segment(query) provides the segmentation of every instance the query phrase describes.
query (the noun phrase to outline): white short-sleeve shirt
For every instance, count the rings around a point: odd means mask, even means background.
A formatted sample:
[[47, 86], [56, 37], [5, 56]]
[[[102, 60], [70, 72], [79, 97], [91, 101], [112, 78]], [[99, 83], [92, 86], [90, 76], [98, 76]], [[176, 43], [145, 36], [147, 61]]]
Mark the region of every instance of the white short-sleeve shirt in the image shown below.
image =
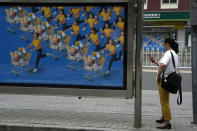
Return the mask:
[[174, 57], [175, 67], [177, 70], [178, 64], [178, 56], [175, 52], [174, 50], [168, 50], [170, 51], [166, 51], [164, 55], [161, 59], [159, 63], [162, 63], [166, 65], [166, 67], [164, 73], [164, 77], [167, 77], [170, 73], [175, 72], [174, 65], [173, 67], [172, 57], [170, 52], [172, 52], [172, 53]]

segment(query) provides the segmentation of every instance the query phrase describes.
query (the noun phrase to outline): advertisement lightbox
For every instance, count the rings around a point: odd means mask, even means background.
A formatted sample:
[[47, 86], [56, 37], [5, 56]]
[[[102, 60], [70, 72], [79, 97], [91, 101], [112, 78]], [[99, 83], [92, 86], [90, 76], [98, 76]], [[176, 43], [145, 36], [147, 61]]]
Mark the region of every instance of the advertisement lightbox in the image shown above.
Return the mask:
[[23, 86], [28, 87], [32, 86], [37, 87], [68, 88], [68, 87], [86, 89], [99, 89], [126, 90], [127, 88], [128, 64], [127, 57], [128, 53], [127, 49], [128, 39], [128, 1], [96, 1], [95, 0], [91, 2], [87, 0], [83, 1], [62, 1], [60, 0], [55, 2], [50, 0], [40, 1], [24, 1], [6, 0], [0, 3], [0, 44], [1, 46], [0, 51], [1, 55], [0, 68], [0, 85]]

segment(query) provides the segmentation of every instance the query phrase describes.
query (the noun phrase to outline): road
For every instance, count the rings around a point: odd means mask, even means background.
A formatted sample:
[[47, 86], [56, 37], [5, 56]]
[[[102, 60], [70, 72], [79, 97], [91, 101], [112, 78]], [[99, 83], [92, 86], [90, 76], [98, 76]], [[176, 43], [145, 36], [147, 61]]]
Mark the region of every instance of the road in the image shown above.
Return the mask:
[[[156, 81], [156, 72], [154, 71], [145, 70], [145, 72], [143, 69], [142, 78], [142, 86], [144, 90], [157, 90]], [[182, 90], [185, 92], [192, 92], [192, 74], [189, 70], [188, 72], [181, 72], [182, 78]]]

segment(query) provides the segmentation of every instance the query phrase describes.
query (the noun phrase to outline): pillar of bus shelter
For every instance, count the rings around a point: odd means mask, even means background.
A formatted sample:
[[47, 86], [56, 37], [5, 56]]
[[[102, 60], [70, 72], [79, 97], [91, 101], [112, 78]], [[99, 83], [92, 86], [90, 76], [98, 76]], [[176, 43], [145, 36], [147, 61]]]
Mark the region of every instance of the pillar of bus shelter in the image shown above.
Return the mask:
[[193, 122], [191, 123], [196, 124], [197, 124], [197, 80], [196, 82], [197, 78], [197, 62], [196, 57], [197, 59], [197, 25], [193, 26], [192, 27], [192, 92], [193, 108]]
[[191, 123], [196, 124], [197, 124], [197, 80], [196, 82], [197, 76], [197, 59], [196, 61], [197, 55], [197, 12], [196, 14], [197, 10], [197, 0], [191, 0], [191, 10], [190, 14], [191, 20], [192, 36], [192, 64], [192, 93], [193, 109], [193, 122]]
[[136, 77], [135, 86], [135, 106], [134, 127], [136, 128], [140, 128], [141, 126], [142, 102], [142, 47], [143, 29], [143, 17], [144, 4], [144, 0], [137, 0], [137, 10], [136, 27], [136, 49], [135, 66], [135, 79]]
[[126, 47], [127, 51], [127, 59], [126, 57], [127, 63], [127, 88], [126, 97], [127, 99], [132, 98], [133, 98], [134, 94], [134, 80], [133, 82], [134, 76], [134, 60], [133, 62], [134, 56], [133, 57], [134, 51], [134, 32], [133, 28], [135, 23], [134, 22], [135, 17], [134, 10], [134, 2], [133, 0], [129, 0], [128, 3], [128, 12], [127, 25], [126, 29], [127, 27], [127, 46], [126, 44], [127, 48]]

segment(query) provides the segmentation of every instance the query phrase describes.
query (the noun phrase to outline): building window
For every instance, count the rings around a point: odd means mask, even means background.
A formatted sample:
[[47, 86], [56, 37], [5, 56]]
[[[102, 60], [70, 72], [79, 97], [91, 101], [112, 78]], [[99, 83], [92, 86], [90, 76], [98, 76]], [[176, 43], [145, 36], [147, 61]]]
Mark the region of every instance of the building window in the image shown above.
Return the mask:
[[149, 0], [144, 0], [144, 9], [147, 9], [147, 1]]
[[178, 1], [180, 0], [161, 0], [161, 9], [171, 9], [176, 8], [174, 9], [178, 8]]
[[163, 0], [163, 3], [177, 3], [177, 0]]

